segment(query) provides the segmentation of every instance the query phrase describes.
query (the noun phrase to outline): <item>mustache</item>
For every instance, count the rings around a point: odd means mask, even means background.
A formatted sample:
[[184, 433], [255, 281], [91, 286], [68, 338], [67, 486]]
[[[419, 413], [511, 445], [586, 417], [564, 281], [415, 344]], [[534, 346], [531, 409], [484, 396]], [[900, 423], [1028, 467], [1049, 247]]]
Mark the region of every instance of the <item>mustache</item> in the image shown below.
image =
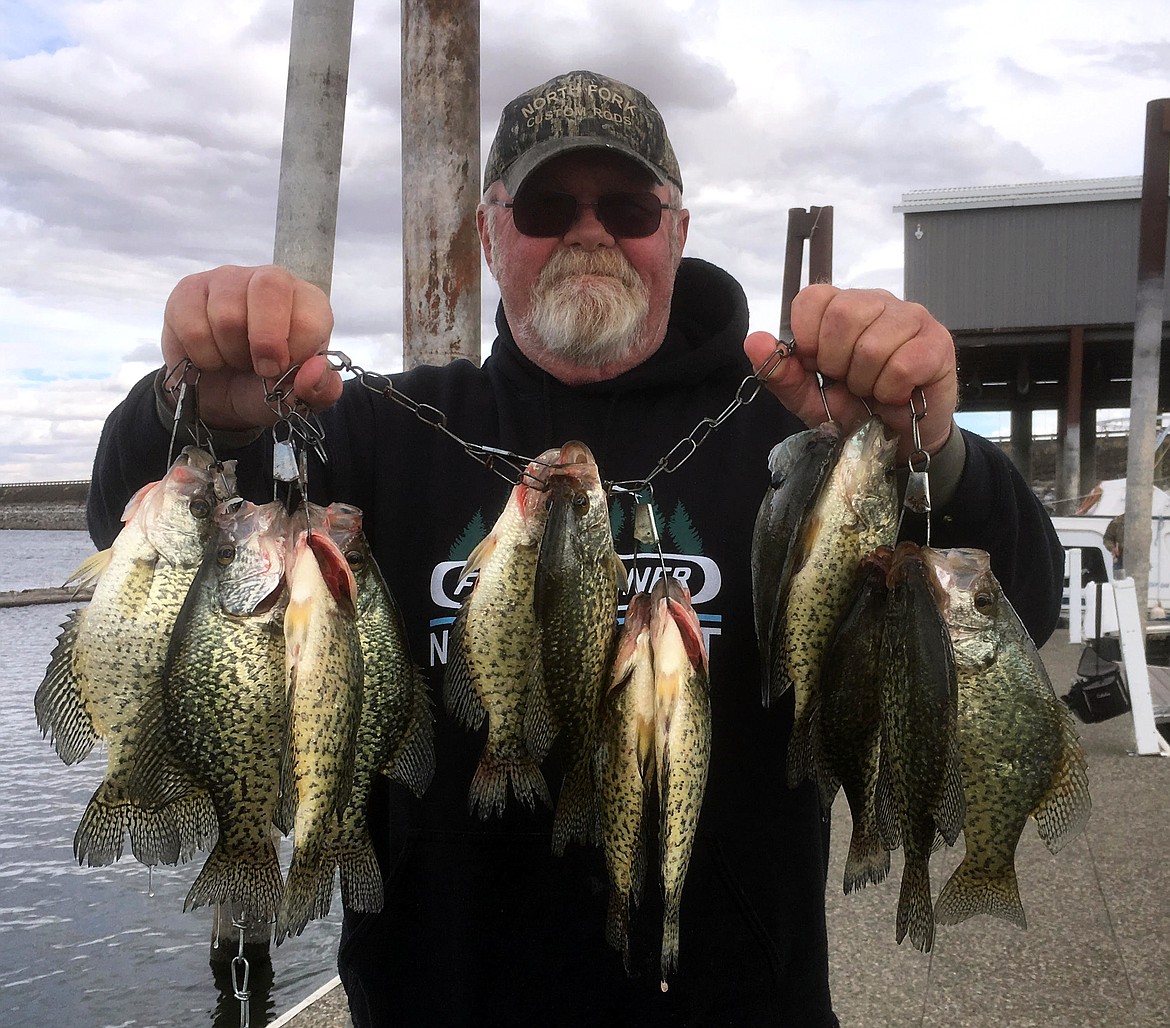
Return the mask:
[[619, 250], [607, 249], [589, 251], [570, 249], [564, 249], [555, 252], [545, 265], [538, 278], [537, 288], [553, 285], [565, 279], [581, 275], [597, 275], [615, 278], [628, 287], [636, 289], [641, 286], [641, 281], [631, 264]]

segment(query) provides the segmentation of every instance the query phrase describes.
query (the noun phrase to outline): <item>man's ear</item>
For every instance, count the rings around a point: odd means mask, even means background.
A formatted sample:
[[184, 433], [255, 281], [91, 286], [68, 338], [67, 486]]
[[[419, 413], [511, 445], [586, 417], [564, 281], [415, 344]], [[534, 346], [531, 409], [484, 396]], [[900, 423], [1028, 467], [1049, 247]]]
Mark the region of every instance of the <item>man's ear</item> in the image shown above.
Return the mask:
[[477, 230], [480, 240], [483, 253], [490, 272], [495, 277], [493, 262], [493, 256], [487, 220], [489, 216], [486, 205], [481, 203], [477, 208], [476, 217]]

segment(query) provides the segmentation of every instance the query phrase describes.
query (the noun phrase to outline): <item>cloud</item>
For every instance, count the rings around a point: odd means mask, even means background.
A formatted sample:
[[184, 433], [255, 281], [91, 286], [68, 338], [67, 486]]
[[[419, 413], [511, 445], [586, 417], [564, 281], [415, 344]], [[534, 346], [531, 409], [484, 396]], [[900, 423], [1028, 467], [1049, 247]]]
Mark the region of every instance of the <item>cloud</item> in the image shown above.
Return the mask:
[[[662, 109], [682, 165], [693, 220], [687, 251], [722, 264], [741, 278], [752, 306], [754, 327], [775, 328], [789, 207], [834, 206], [836, 279], [843, 284], [901, 288], [901, 218], [892, 209], [909, 189], [1140, 173], [1145, 102], [1160, 91], [1170, 59], [1167, 23], [1156, 0], [1120, 0], [1105, 19], [1091, 0], [1068, 0], [1055, 24], [1050, 10], [1002, 0], [830, 0], [814, 5], [778, 0], [764, 8], [747, 0], [598, 0], [589, 6], [514, 0], [481, 11], [481, 156], [486, 154], [501, 107], [517, 93], [569, 68], [591, 68], [638, 86]], [[131, 384], [157, 362], [159, 329], [167, 294], [181, 276], [222, 263], [257, 264], [272, 258], [290, 27], [288, 0], [246, 0], [209, 9], [194, 0], [28, 0], [5, 8], [5, 32], [0, 42], [0, 237], [0, 340], [7, 362], [0, 370], [1, 479], [86, 472], [102, 420]], [[400, 56], [399, 4], [355, 5], [332, 295], [336, 316], [334, 345], [371, 370], [392, 371], [400, 366], [402, 318]], [[490, 340], [496, 287], [485, 273], [482, 286], [485, 339]]]

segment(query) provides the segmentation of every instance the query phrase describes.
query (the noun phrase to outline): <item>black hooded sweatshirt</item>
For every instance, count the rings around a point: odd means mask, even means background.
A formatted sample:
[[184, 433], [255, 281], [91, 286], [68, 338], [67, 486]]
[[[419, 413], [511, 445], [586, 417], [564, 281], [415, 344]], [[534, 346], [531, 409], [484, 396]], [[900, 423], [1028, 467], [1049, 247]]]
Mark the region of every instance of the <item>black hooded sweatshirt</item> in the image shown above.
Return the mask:
[[[608, 885], [601, 851], [572, 843], [562, 858], [550, 853], [551, 811], [527, 811], [511, 798], [504, 816], [483, 821], [468, 812], [467, 791], [484, 741], [445, 714], [439, 693], [449, 629], [467, 584], [460, 581], [463, 561], [501, 512], [510, 484], [402, 406], [350, 380], [339, 403], [323, 415], [329, 463], [310, 468], [310, 492], [319, 502], [346, 501], [362, 508], [373, 551], [407, 619], [414, 659], [431, 676], [436, 714], [436, 775], [421, 801], [382, 778], [371, 804], [371, 823], [386, 885], [386, 908], [377, 916], [346, 911], [338, 964], [356, 1025], [832, 1026], [824, 901], [828, 828], [811, 784], [790, 791], [784, 783], [792, 696], [763, 709], [749, 583], [753, 521], [769, 480], [766, 459], [771, 446], [804, 425], [765, 392], [734, 413], [675, 471], [654, 476], [654, 498], [668, 571], [687, 580], [709, 646], [713, 728], [710, 773], [681, 906], [680, 966], [665, 993], [659, 987], [661, 899], [652, 873], [632, 927], [632, 976], [604, 940]], [[501, 309], [493, 352], [481, 369], [464, 360], [393, 376], [395, 390], [446, 415], [448, 428], [461, 439], [531, 457], [574, 438], [590, 445], [605, 481], [644, 480], [693, 430], [728, 407], [751, 372], [741, 346], [748, 328], [746, 299], [734, 279], [710, 264], [687, 258], [678, 273], [666, 341], [646, 363], [610, 381], [569, 388], [541, 371], [519, 353]], [[997, 577], [1038, 644], [1052, 632], [1061, 600], [1062, 552], [1047, 515], [1005, 456], [987, 441], [965, 433], [966, 463], [955, 494], [932, 522], [932, 545], [986, 548]], [[99, 547], [112, 542], [123, 506], [135, 488], [165, 471], [169, 438], [157, 415], [151, 377], [140, 382], [108, 420], [97, 455], [89, 511], [91, 531]], [[236, 452], [242, 495], [261, 501], [272, 496], [270, 433]], [[632, 507], [620, 496], [612, 501], [616, 546], [630, 567]], [[553, 752], [544, 769], [554, 796], [561, 777]], [[639, 562], [638, 578], [654, 570]]]

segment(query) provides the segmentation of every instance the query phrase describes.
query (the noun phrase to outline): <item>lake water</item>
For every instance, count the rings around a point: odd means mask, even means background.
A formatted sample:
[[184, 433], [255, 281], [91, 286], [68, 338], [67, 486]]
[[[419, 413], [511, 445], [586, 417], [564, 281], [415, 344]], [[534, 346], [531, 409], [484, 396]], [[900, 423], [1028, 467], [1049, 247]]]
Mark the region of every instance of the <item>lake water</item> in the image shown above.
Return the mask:
[[[240, 1008], [226, 974], [218, 985], [210, 964], [211, 914], [206, 908], [184, 914], [181, 907], [203, 856], [174, 868], [148, 869], [128, 857], [107, 868], [78, 867], [71, 850], [74, 831], [87, 802], [104, 774], [104, 758], [98, 751], [71, 768], [62, 764], [36, 725], [32, 704], [61, 624], [72, 608], [64, 604], [0, 609], [0, 1028], [26, 1028], [37, 1025], [95, 1028], [188, 1028], [199, 1025], [234, 1028], [240, 1025]], [[273, 948], [271, 969], [254, 962], [251, 974], [251, 1025], [261, 1028], [334, 976], [341, 903], [335, 895], [331, 917], [310, 923], [304, 934]], [[0, 531], [0, 591], [60, 585], [94, 548], [83, 532]]]

